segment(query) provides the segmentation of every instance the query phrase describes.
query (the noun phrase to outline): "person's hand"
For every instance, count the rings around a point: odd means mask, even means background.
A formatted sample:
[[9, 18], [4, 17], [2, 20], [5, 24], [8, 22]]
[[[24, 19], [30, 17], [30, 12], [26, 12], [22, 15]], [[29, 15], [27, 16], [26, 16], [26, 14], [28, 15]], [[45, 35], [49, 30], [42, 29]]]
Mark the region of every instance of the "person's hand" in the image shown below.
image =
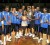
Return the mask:
[[1, 18], [0, 21], [1, 23]]
[[46, 23], [48, 23], [48, 20], [46, 20]]
[[14, 14], [14, 11], [11, 12]]
[[48, 23], [48, 20], [47, 20], [43, 23]]
[[6, 17], [4, 15], [4, 20], [6, 20]]
[[16, 16], [18, 16], [18, 14], [13, 14]]
[[31, 21], [30, 19], [29, 21]]
[[7, 17], [10, 18], [10, 16]]
[[30, 20], [34, 20], [36, 19], [32, 19]]
[[12, 22], [7, 22], [8, 25], [12, 24], [10, 23]]
[[41, 23], [43, 23], [42, 19], [40, 22]]
[[9, 24], [9, 22], [6, 23]]

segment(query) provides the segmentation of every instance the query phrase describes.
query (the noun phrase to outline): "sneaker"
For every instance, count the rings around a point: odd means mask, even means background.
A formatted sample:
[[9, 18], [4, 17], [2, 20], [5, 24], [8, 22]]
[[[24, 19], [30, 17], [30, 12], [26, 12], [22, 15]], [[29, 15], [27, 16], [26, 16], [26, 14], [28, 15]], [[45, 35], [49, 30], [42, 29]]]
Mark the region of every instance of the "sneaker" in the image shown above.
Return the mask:
[[33, 39], [40, 39], [38, 37], [34, 37]]
[[11, 39], [6, 40], [9, 41], [11, 41]]
[[24, 35], [26, 36], [30, 35], [28, 34], [28, 33]]
[[19, 35], [20, 37], [23, 36], [21, 32], [19, 32]]
[[27, 36], [27, 34], [24, 34], [24, 36]]
[[49, 42], [48, 38], [47, 40], [46, 40], [48, 44]]
[[38, 38], [38, 43], [40, 43], [40, 41], [44, 38], [40, 38], [39, 40]]
[[15, 36], [16, 39], [20, 38], [20, 36]]
[[9, 39], [6, 39], [7, 42]]
[[11, 37], [10, 35], [9, 39], [13, 38]]
[[27, 36], [29, 36], [29, 33], [27, 33]]
[[7, 41], [11, 41], [11, 37], [12, 39], [11, 35], [7, 40]]
[[40, 43], [40, 41], [42, 40], [38, 39], [38, 43]]
[[20, 34], [18, 35], [21, 37], [24, 35]]
[[40, 38], [41, 41], [43, 38]]
[[0, 40], [0, 44], [3, 44], [2, 40]]
[[41, 37], [39, 40], [38, 38], [38, 43], [40, 43], [42, 39]]
[[9, 37], [8, 39], [8, 34], [6, 37], [6, 41], [8, 41]]
[[29, 33], [30, 38], [32, 35], [32, 33]]
[[20, 35], [18, 34], [14, 37], [18, 39], [19, 37], [20, 39]]
[[32, 34], [33, 39], [35, 36], [35, 34]]

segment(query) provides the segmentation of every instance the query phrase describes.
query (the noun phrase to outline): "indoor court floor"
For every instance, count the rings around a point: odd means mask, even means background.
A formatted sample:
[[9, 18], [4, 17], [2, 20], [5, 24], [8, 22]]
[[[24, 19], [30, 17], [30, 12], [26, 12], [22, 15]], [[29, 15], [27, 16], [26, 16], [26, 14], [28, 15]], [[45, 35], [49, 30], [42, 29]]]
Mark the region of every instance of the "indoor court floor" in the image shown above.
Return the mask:
[[[15, 39], [14, 35], [15, 36], [14, 30], [12, 33], [12, 41], [10, 42], [6, 42], [6, 45], [42, 45], [42, 42], [40, 43], [39, 44], [37, 39], [35, 39], [31, 38], [33, 37], [22, 37], [19, 39]], [[2, 37], [3, 37], [3, 36], [2, 35]], [[47, 44], [46, 43], [46, 45], [47, 45]]]

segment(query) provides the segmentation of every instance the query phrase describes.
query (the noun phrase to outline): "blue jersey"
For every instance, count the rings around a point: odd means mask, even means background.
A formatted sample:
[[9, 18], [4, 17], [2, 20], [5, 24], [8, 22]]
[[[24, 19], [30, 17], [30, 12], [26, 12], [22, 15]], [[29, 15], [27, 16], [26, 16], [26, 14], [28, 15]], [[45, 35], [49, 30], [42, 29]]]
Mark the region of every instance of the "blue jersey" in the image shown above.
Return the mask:
[[10, 17], [11, 23], [13, 23], [13, 19], [12, 16], [13, 16], [11, 11], [10, 13]]
[[[12, 14], [13, 22], [15, 25], [17, 22], [16, 16]], [[14, 14], [17, 14], [15, 11]]]
[[14, 20], [13, 16], [14, 18], [14, 16], [12, 12], [10, 12], [11, 22], [11, 23], [15, 23], [13, 22]]
[[[50, 22], [50, 12], [49, 15], [48, 22]], [[49, 23], [48, 25], [50, 25]]]
[[[3, 18], [3, 16], [0, 11], [0, 20], [4, 19]], [[0, 26], [2, 26], [1, 22], [0, 21]]]
[[9, 13], [8, 22], [11, 22], [11, 17], [12, 19], [11, 13], [10, 11]]
[[13, 15], [15, 14], [17, 14], [17, 12], [14, 12], [14, 14], [11, 12], [10, 15], [11, 19], [11, 23], [16, 24], [17, 24], [17, 16]]
[[41, 18], [42, 24], [41, 22], [41, 27], [46, 28], [48, 28], [48, 23], [44, 23], [47, 21], [48, 21], [49, 14], [47, 13], [44, 14], [43, 12]]
[[2, 14], [5, 18], [4, 23], [4, 25], [9, 25], [7, 23], [9, 19], [9, 12], [3, 11]]
[[21, 24], [21, 19], [20, 19], [22, 15], [22, 13], [18, 12], [17, 20], [17, 24]]
[[40, 22], [41, 12], [37, 11], [39, 12], [35, 12], [34, 15], [35, 19], [38, 18], [40, 19], [35, 20], [35, 24], [40, 24]]

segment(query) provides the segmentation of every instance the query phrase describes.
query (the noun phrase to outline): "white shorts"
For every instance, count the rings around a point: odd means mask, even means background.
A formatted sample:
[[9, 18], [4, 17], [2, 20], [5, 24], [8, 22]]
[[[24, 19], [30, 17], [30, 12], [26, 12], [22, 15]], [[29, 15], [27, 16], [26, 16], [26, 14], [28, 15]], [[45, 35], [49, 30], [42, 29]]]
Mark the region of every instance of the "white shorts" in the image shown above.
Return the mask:
[[28, 25], [27, 21], [22, 21], [21, 24], [21, 26], [28, 26]]

